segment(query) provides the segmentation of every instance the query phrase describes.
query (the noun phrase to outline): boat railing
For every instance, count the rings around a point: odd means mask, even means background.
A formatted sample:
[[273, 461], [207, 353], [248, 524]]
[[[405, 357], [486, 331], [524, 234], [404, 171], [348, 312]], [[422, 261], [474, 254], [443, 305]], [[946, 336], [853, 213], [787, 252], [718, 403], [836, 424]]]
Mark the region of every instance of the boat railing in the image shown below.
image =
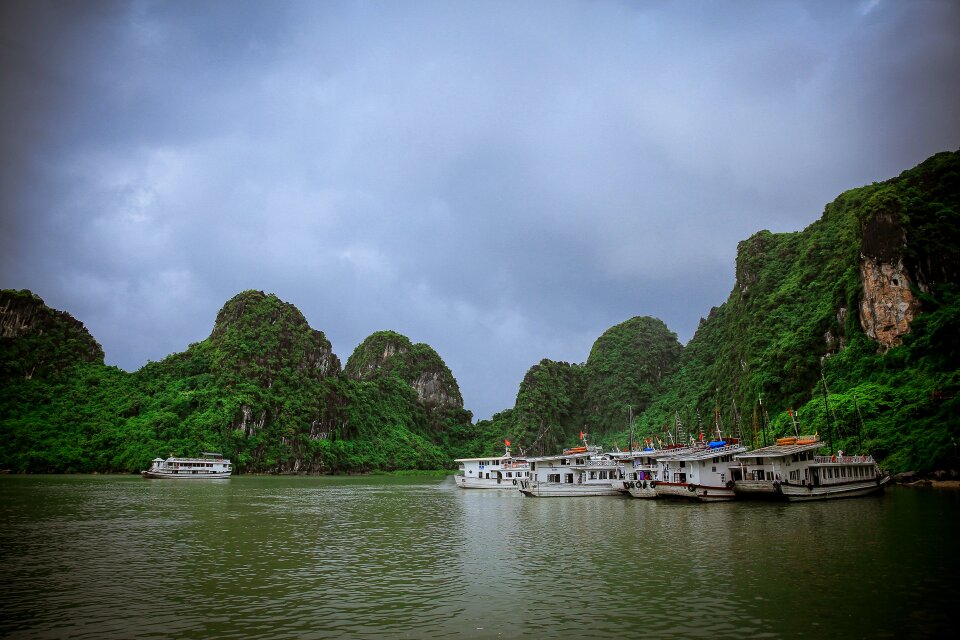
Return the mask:
[[817, 463], [842, 463], [846, 464], [853, 463], [873, 463], [874, 461], [871, 455], [839, 456], [833, 455], [835, 456], [815, 456], [813, 460]]

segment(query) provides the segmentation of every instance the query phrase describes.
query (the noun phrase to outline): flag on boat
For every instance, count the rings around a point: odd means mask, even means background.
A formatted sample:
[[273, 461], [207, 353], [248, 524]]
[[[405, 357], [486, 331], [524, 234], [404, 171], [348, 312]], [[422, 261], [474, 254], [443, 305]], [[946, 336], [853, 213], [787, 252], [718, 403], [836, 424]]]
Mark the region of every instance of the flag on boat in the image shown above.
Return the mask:
[[511, 446], [511, 444], [509, 440], [504, 439], [504, 443], [507, 447]]

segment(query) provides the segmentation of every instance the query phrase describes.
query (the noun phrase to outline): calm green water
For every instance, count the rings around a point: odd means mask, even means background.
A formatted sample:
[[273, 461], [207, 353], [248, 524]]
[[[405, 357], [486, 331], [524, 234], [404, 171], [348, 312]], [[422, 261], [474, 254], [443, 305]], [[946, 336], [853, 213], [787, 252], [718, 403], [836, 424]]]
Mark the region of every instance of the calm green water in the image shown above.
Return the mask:
[[176, 482], [112, 476], [0, 476], [0, 636], [42, 638], [385, 638], [465, 638], [724, 637], [909, 637], [942, 635], [951, 628], [960, 570], [960, 492], [895, 488], [880, 497], [791, 505], [738, 503], [701, 505], [613, 498], [530, 499], [511, 492], [457, 489], [450, 478], [310, 478], [238, 477], [225, 481]]

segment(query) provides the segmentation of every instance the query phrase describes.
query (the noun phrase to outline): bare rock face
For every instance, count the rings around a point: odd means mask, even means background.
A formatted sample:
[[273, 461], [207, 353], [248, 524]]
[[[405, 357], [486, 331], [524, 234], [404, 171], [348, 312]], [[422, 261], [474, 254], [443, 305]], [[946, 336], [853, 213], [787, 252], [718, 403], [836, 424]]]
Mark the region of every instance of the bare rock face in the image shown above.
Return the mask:
[[911, 324], [920, 310], [920, 304], [911, 290], [911, 280], [901, 258], [894, 263], [880, 262], [868, 256], [863, 256], [860, 265], [860, 272], [863, 285], [863, 296], [860, 306], [860, 321], [865, 333], [873, 339], [879, 342], [885, 350], [902, 343], [902, 336], [910, 332]]
[[903, 202], [893, 193], [885, 190], [877, 193], [866, 205], [871, 214], [861, 220], [861, 249], [860, 272], [863, 291], [859, 312], [861, 326], [866, 334], [878, 342], [884, 350], [900, 344], [904, 335], [910, 332], [911, 323], [920, 311], [920, 304], [910, 287], [914, 283], [905, 264], [906, 233], [903, 223], [905, 215]]

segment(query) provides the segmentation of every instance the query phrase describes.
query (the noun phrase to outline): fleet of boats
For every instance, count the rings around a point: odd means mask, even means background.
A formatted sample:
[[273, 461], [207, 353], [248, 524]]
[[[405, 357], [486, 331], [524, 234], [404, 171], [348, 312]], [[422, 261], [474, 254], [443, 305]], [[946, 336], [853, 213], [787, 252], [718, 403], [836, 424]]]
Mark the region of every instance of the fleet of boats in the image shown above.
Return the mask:
[[750, 451], [735, 438], [721, 438], [708, 442], [695, 442], [685, 446], [671, 445], [657, 449], [651, 446], [636, 450], [607, 452], [583, 440], [583, 446], [566, 449], [561, 454], [523, 458], [513, 458], [508, 449], [503, 457], [459, 459], [460, 468], [455, 481], [461, 488], [485, 488], [516, 489], [528, 497], [601, 496], [627, 495], [637, 498], [664, 498], [705, 502], [729, 501], [736, 499], [776, 499], [788, 501], [805, 501], [860, 496], [881, 492], [891, 479], [880, 470], [871, 455], [843, 455], [824, 456], [815, 454], [823, 445], [818, 435], [781, 438], [776, 444]]

